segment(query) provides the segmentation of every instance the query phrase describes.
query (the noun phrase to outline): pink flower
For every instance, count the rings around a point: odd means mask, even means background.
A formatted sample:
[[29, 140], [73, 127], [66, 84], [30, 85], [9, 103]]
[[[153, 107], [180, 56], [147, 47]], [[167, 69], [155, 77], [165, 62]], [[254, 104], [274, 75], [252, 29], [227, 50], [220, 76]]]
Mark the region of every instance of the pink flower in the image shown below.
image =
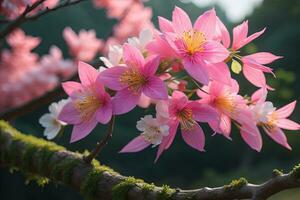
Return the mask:
[[118, 66], [109, 68], [99, 74], [97, 81], [102, 83], [112, 90], [118, 91], [113, 99], [114, 110], [114, 114], [123, 114], [128, 112], [134, 108], [137, 104], [142, 94], [143, 94], [153, 99], [159, 99], [157, 100], [167, 99], [167, 91], [166, 87], [163, 82], [159, 77], [155, 76], [159, 63], [159, 57], [155, 56], [149, 57], [145, 60], [143, 56], [138, 49], [128, 44], [125, 43], [123, 53], [124, 51], [124, 61], [127, 66]]
[[210, 67], [206, 64], [213, 64], [222, 62], [230, 55], [226, 48], [221, 45], [222, 44], [214, 40], [214, 36], [216, 29], [216, 22], [217, 18], [214, 10], [207, 11], [203, 15], [199, 16], [193, 27], [188, 15], [181, 9], [176, 6], [173, 12], [172, 22], [169, 21], [163, 18], [159, 18], [160, 28], [163, 32], [164, 36], [169, 43], [172, 48], [176, 51], [179, 57], [182, 61], [185, 69], [193, 78], [200, 82], [204, 84], [208, 84], [209, 80], [209, 73], [208, 71]]
[[[250, 107], [254, 113], [255, 117], [256, 117], [257, 125], [263, 127], [264, 131], [276, 142], [288, 149], [291, 150], [291, 148], [287, 141], [287, 139], [282, 129], [291, 130], [300, 130], [300, 124], [288, 119], [287, 118], [291, 115], [294, 110], [296, 105], [296, 101], [293, 102], [279, 109], [277, 109], [273, 106], [272, 102], [266, 101], [266, 91], [261, 89], [252, 95], [252, 101], [257, 103]], [[258, 96], [260, 97], [258, 100]]]
[[[246, 79], [254, 85], [258, 87], [266, 87], [269, 89], [273, 89], [267, 85], [264, 73], [273, 73], [271, 68], [270, 68], [263, 65], [269, 64], [278, 59], [283, 58], [280, 56], [276, 56], [270, 53], [266, 52], [261, 52], [245, 56], [239, 58], [243, 65], [243, 73]], [[231, 50], [233, 55], [234, 54], [238, 53], [238, 50], [252, 41], [257, 38], [264, 33], [265, 29], [248, 36], [248, 21], [246, 21], [241, 24], [237, 26], [233, 29], [233, 38]], [[217, 34], [216, 39], [222, 41], [223, 45], [228, 49], [230, 45], [230, 39], [229, 32], [221, 21], [217, 18]]]
[[70, 53], [73, 56], [78, 60], [81, 60], [87, 62], [91, 61], [102, 46], [103, 46], [102, 41], [96, 38], [96, 34], [94, 30], [88, 30], [90, 31], [82, 30], [81, 30], [77, 36], [75, 32], [70, 28], [68, 27], [64, 29], [63, 36], [68, 45]]
[[214, 81], [210, 82], [209, 86], [204, 86], [202, 90], [198, 90], [197, 93], [200, 98], [199, 103], [206, 104], [210, 105], [216, 109], [220, 118], [220, 122], [214, 121], [209, 123], [212, 128], [218, 133], [223, 134], [226, 138], [230, 139], [231, 127], [231, 121], [233, 120], [239, 124], [241, 129], [241, 135], [244, 140], [249, 146], [258, 151], [260, 151], [262, 144], [262, 140], [258, 130], [256, 126], [255, 120], [252, 113], [247, 105], [247, 102], [242, 96], [238, 95], [239, 87], [238, 83], [234, 80], [232, 80], [231, 86], [227, 85]]
[[112, 105], [110, 97], [105, 91], [103, 85], [96, 81], [98, 75], [98, 71], [91, 66], [83, 62], [79, 62], [78, 66], [78, 70], [79, 76], [81, 83], [73, 82], [71, 81], [63, 83], [63, 87], [65, 91], [71, 98], [71, 102], [65, 105], [61, 112], [59, 116], [59, 120], [63, 121], [69, 124], [73, 124], [74, 125], [71, 138], [71, 142], [75, 142], [82, 139], [88, 135], [96, 126], [98, 122], [102, 124], [107, 124], [110, 120], [112, 116]]
[[182, 136], [185, 142], [192, 147], [200, 151], [204, 151], [205, 141], [205, 137], [204, 133], [202, 129], [197, 122], [208, 122], [219, 121], [219, 119], [216, 111], [210, 106], [201, 104], [195, 101], [189, 101], [186, 95], [179, 91], [174, 91], [171, 99], [167, 102], [162, 102], [157, 105], [157, 113], [159, 116], [160, 120], [164, 119], [168, 121], [169, 127], [170, 132], [168, 136], [163, 138], [158, 150], [156, 160], [159, 158], [163, 151], [169, 148], [173, 141], [175, 137], [177, 129], [180, 124]]
[[164, 136], [165, 138], [169, 133], [169, 126], [158, 119], [154, 118], [150, 115], [146, 115], [143, 119], [142, 117], [141, 120], [137, 122], [137, 129], [142, 132], [141, 135], [135, 138], [124, 147], [120, 152], [121, 153], [128, 153], [141, 151], [151, 145], [154, 147], [160, 144]]

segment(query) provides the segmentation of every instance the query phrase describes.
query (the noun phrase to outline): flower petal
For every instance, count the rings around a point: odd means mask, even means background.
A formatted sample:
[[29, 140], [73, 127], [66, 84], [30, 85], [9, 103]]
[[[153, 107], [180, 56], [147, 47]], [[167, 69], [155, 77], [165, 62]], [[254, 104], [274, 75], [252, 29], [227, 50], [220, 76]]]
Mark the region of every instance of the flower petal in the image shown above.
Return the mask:
[[119, 153], [129, 153], [138, 152], [148, 147], [152, 143], [150, 143], [146, 141], [145, 140], [143, 136], [139, 136], [135, 138], [131, 141], [124, 147], [122, 149]]
[[203, 131], [201, 127], [197, 124], [195, 124], [192, 130], [183, 130], [182, 128], [182, 136], [185, 142], [190, 146], [200, 151], [204, 151], [205, 141], [205, 136]]
[[111, 119], [113, 110], [112, 112], [112, 109], [113, 107], [111, 102], [107, 102], [106, 104], [99, 109], [98, 109], [96, 113], [96, 117], [97, 121], [103, 124], [107, 124]]
[[242, 43], [247, 37], [248, 31], [248, 21], [244, 21], [243, 23], [235, 27], [234, 26], [233, 33], [233, 38], [232, 49], [237, 50], [243, 46]]
[[188, 74], [194, 78], [196, 80], [205, 85], [207, 85], [209, 82], [209, 76], [208, 71], [207, 71], [204, 63], [200, 64], [193, 63], [189, 61], [184, 61], [183, 65]]
[[142, 92], [147, 96], [153, 99], [160, 100], [164, 100], [168, 99], [168, 92], [166, 87], [164, 83], [160, 78], [153, 76], [149, 78], [148, 77], [147, 83], [142, 88]]
[[158, 19], [160, 31], [165, 32], [174, 32], [174, 30], [172, 22], [164, 18], [159, 16]]
[[73, 102], [70, 102], [66, 104], [61, 111], [58, 117], [59, 120], [65, 122], [69, 124], [78, 124], [82, 122], [79, 111], [75, 108]]
[[86, 86], [93, 85], [95, 82], [99, 73], [95, 68], [88, 64], [80, 61], [78, 63], [78, 72], [80, 80], [82, 84], [82, 85]]
[[269, 136], [276, 142], [281, 145], [290, 150], [292, 149], [288, 143], [287, 139], [283, 131], [279, 128], [275, 127], [271, 130], [269, 130], [264, 127], [263, 129], [264, 129], [268, 136]]
[[82, 123], [74, 125], [71, 137], [71, 143], [78, 141], [84, 138], [91, 133], [92, 130], [96, 127], [97, 123], [97, 121], [93, 118], [90, 119], [90, 120], [82, 122]]
[[278, 119], [276, 125], [280, 128], [288, 130], [300, 130], [300, 124], [297, 123], [291, 120], [287, 119]]
[[142, 68], [144, 65], [144, 58], [141, 52], [135, 47], [127, 43], [125, 43], [123, 47], [124, 51], [123, 49], [124, 55], [123, 53], [124, 59], [124, 60], [127, 66], [131, 67]]
[[59, 125], [55, 125], [57, 126], [51, 125], [53, 126], [48, 126], [44, 131], [44, 136], [46, 136], [48, 140], [53, 140], [58, 134], [61, 128], [61, 126]]
[[192, 24], [190, 19], [186, 12], [180, 8], [176, 6], [174, 10], [173, 9], [172, 20], [175, 32], [179, 33], [180, 34], [185, 31], [188, 31], [192, 29]]
[[213, 80], [217, 81], [223, 84], [230, 85], [231, 85], [231, 76], [230, 71], [226, 63], [222, 62], [218, 63], [212, 64], [208, 64], [207, 67], [208, 68], [206, 68], [209, 73], [209, 77]]
[[216, 32], [216, 30], [217, 18], [216, 13], [214, 9], [210, 9], [212, 10], [207, 11], [201, 15], [199, 16], [194, 25], [194, 27], [195, 29], [200, 31], [204, 33], [205, 33], [205, 37], [209, 40], [213, 38]]
[[261, 52], [257, 53], [245, 56], [244, 59], [245, 57], [251, 59], [260, 64], [269, 64], [278, 59], [282, 58], [282, 56], [275, 56], [274, 54], [267, 52]]
[[275, 111], [277, 117], [282, 119], [285, 118], [289, 117], [293, 112], [295, 108], [297, 101], [294, 101], [292, 102], [287, 105], [286, 105], [283, 107]]
[[132, 110], [137, 104], [141, 94], [140, 93], [136, 94], [131, 91], [127, 88], [124, 89], [119, 91], [118, 91], [112, 100], [113, 106], [113, 114], [118, 115], [126, 113]]
[[215, 121], [220, 122], [219, 115], [215, 109], [210, 106], [201, 104], [197, 102], [192, 102], [187, 105], [187, 106], [192, 109], [193, 115], [193, 119], [199, 122], [211, 122]]
[[244, 65], [243, 69], [243, 73], [246, 79], [254, 85], [258, 87], [267, 87], [266, 82], [266, 80], [263, 72], [259, 70], [253, 68], [247, 65]]
[[259, 152], [261, 151], [262, 145], [263, 144], [261, 135], [256, 125], [254, 124], [243, 124], [240, 130], [241, 135], [244, 141], [253, 149]]
[[160, 62], [160, 60], [159, 56], [149, 56], [147, 59], [142, 71], [145, 76], [153, 76], [157, 70]]
[[118, 66], [110, 68], [109, 68], [105, 70], [100, 73], [97, 79], [97, 83], [99, 84], [103, 84], [109, 88], [113, 90], [121, 90], [125, 88], [126, 86], [126, 85], [121, 83], [120, 80], [120, 76], [126, 71], [126, 67]]
[[221, 41], [225, 48], [229, 48], [230, 44], [230, 35], [226, 27], [219, 18], [218, 16], [217, 19], [217, 32], [219, 32], [219, 36], [218, 34], [217, 39], [220, 38]]
[[204, 51], [202, 52], [201, 53], [202, 58], [208, 62], [211, 63], [218, 63], [222, 62], [227, 59], [229, 55], [229, 51], [221, 44], [218, 42], [212, 41], [208, 41], [210, 42], [206, 42], [204, 46]]
[[71, 97], [74, 95], [71, 95], [77, 92], [80, 92], [82, 89], [82, 87], [80, 83], [72, 81], [66, 81], [68, 82], [64, 82], [63, 81], [62, 86], [67, 95], [69, 95]]

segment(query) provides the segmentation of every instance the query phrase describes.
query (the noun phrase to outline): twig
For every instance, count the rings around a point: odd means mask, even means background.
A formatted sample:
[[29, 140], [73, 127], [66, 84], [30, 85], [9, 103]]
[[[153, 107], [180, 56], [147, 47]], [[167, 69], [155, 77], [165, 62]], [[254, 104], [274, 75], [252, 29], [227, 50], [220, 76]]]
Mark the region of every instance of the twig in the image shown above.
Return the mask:
[[95, 148], [88, 156], [84, 157], [83, 156], [83, 160], [88, 164], [91, 163], [94, 158], [97, 157], [104, 147], [108, 143], [109, 139], [111, 139], [113, 132], [115, 119], [115, 115], [114, 117], [113, 115], [108, 125], [108, 129], [106, 134], [104, 138], [99, 142], [97, 144]]
[[[254, 184], [248, 183], [246, 179], [242, 178], [238, 180], [234, 180], [230, 184], [219, 187], [210, 188], [206, 187], [193, 190], [172, 189], [167, 187], [158, 187], [154, 185], [150, 185], [140, 180], [123, 176], [109, 168], [98, 164], [87, 164], [82, 159], [82, 154], [80, 154], [65, 150], [63, 147], [32, 136], [27, 136], [17, 131], [4, 121], [0, 121], [0, 166], [8, 167], [17, 167], [23, 172], [37, 175], [48, 178], [54, 181], [60, 182], [86, 195], [91, 199], [112, 200], [114, 195], [121, 195], [117, 199], [140, 200], [155, 200], [159, 199], [178, 200], [231, 200], [242, 199], [265, 200], [275, 194], [287, 189], [297, 188], [300, 187], [300, 165], [296, 165], [289, 173], [285, 174], [275, 169], [271, 178], [262, 184]], [[92, 192], [87, 194], [83, 188], [88, 188], [86, 189]]]
[[31, 16], [27, 16], [28, 14], [42, 4], [45, 0], [40, 0], [33, 4], [32, 6], [28, 7], [27, 8], [18, 18], [10, 23], [5, 29], [0, 32], [0, 39], [2, 39], [12, 32], [22, 24], [27, 21], [32, 20], [34, 20], [46, 14], [59, 9], [65, 7], [77, 4], [83, 1], [87, 1], [85, 0], [67, 0], [53, 8], [49, 9], [50, 8], [47, 8], [43, 11], [42, 11], [35, 15]]

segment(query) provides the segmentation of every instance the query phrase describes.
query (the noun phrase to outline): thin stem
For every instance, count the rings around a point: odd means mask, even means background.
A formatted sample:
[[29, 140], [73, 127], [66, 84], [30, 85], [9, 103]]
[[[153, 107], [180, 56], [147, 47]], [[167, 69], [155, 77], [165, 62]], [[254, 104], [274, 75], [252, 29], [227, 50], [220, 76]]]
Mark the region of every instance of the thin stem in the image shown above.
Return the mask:
[[112, 116], [112, 117], [108, 125], [108, 129], [106, 134], [104, 138], [99, 142], [97, 144], [93, 151], [87, 156], [85, 157], [83, 157], [83, 159], [87, 164], [91, 163], [94, 158], [97, 157], [102, 150], [111, 138], [113, 133], [114, 126], [115, 120], [115, 116]]

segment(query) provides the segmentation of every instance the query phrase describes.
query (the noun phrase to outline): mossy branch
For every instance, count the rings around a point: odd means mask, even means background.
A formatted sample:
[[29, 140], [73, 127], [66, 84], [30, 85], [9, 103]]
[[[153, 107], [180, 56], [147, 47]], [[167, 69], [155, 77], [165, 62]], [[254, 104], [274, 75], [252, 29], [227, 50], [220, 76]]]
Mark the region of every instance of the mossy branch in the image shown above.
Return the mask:
[[127, 177], [123, 176], [95, 160], [88, 164], [83, 161], [83, 154], [71, 152], [67, 150], [63, 147], [36, 137], [23, 134], [19, 132], [4, 121], [0, 121], [0, 165], [12, 169], [18, 169], [31, 177], [40, 179], [39, 183], [42, 184], [52, 181], [58, 182], [66, 185], [80, 192], [86, 199], [117, 200], [162, 200], [166, 199], [175, 200], [220, 200], [243, 199], [263, 200], [278, 192], [292, 188], [300, 187], [300, 165], [295, 166], [289, 173], [285, 174], [277, 170], [273, 170], [273, 176], [267, 181], [259, 185], [251, 184], [244, 177], [238, 180], [234, 180], [229, 184], [221, 187], [213, 188], [206, 187], [194, 190], [171, 189], [169, 186], [158, 187], [153, 184], [146, 183], [142, 180], [131, 177]]

